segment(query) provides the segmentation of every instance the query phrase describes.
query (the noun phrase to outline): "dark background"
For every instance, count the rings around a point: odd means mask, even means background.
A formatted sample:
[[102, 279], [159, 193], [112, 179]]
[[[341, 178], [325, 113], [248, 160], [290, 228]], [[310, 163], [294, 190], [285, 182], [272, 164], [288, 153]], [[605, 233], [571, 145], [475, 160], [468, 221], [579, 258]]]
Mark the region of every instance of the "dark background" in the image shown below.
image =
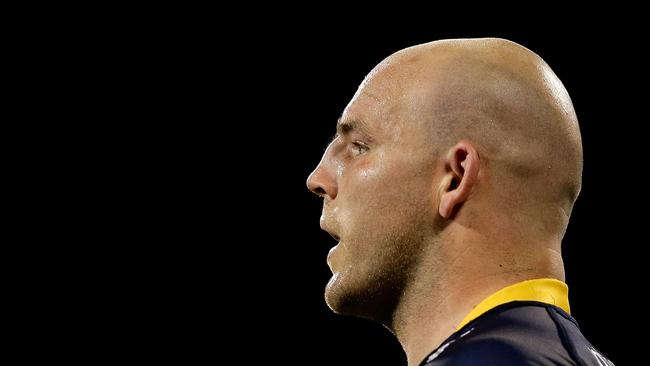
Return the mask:
[[[221, 27], [216, 19], [200, 20], [189, 17], [177, 23], [161, 18], [159, 26], [148, 26], [129, 39], [127, 52], [120, 58], [134, 77], [120, 97], [140, 106], [137, 116], [150, 124], [129, 134], [141, 151], [126, 158], [131, 175], [120, 182], [134, 202], [120, 208], [121, 221], [138, 232], [124, 236], [145, 244], [115, 252], [128, 258], [127, 290], [117, 289], [122, 294], [108, 323], [114, 321], [124, 330], [121, 340], [140, 350], [143, 357], [213, 360], [235, 364], [403, 365], [406, 360], [399, 345], [388, 331], [370, 321], [334, 315], [324, 303], [323, 290], [330, 276], [325, 257], [335, 242], [318, 227], [322, 201], [305, 188], [306, 178], [319, 161], [339, 116], [365, 75], [384, 58], [402, 48], [437, 39], [475, 37], [504, 37], [526, 46], [546, 60], [570, 92], [581, 126], [585, 160], [582, 193], [576, 204], [563, 247], [572, 312], [589, 340], [617, 364], [624, 364], [629, 352], [623, 336], [639, 315], [629, 284], [638, 286], [637, 260], [646, 241], [640, 200], [644, 198], [644, 109], [642, 41], [636, 30], [597, 20], [577, 26], [568, 16], [510, 27], [490, 18], [480, 23], [431, 20], [424, 22], [380, 22], [360, 24], [341, 15], [320, 20], [304, 16], [294, 17], [286, 15], [261, 22], [237, 22]], [[131, 54], [148, 56], [131, 67]]]
[[[380, 326], [365, 320], [334, 315], [326, 306], [322, 294], [330, 275], [325, 258], [334, 241], [318, 228], [322, 201], [305, 188], [306, 177], [317, 164], [339, 116], [365, 75], [380, 61], [398, 49], [438, 39], [472, 37], [504, 37], [530, 48], [548, 62], [570, 93], [581, 125], [585, 159], [583, 185], [563, 247], [572, 311], [588, 339], [619, 366], [636, 350], [629, 330], [644, 322], [646, 228], [647, 164], [645, 129], [647, 123], [646, 42], [640, 30], [647, 20], [607, 8], [599, 14], [567, 14], [565, 8], [535, 3], [533, 11], [484, 13], [477, 9], [472, 19], [465, 13], [391, 5], [411, 12], [381, 18], [349, 13], [347, 8], [321, 5], [318, 9], [272, 4], [267, 9], [251, 4], [248, 9], [180, 9], [171, 4], [143, 8], [61, 9], [63, 16], [53, 16], [46, 8], [25, 12], [27, 17], [40, 13], [49, 21], [41, 27], [13, 26], [12, 32], [29, 32], [30, 40], [12, 39], [22, 47], [7, 54], [24, 64], [25, 70], [7, 69], [23, 88], [44, 98], [33, 101], [12, 89], [14, 97], [25, 99], [24, 112], [41, 111], [39, 118], [25, 115], [28, 141], [35, 133], [45, 142], [33, 161], [52, 161], [51, 172], [29, 162], [24, 169], [39, 173], [25, 196], [45, 197], [43, 206], [24, 204], [24, 209], [44, 216], [49, 226], [29, 223], [25, 233], [43, 232], [42, 269], [24, 291], [33, 294], [27, 316], [16, 317], [24, 333], [43, 340], [56, 353], [67, 357], [183, 363], [315, 365], [403, 365], [404, 355], [392, 335]], [[49, 358], [52, 353], [15, 335], [16, 340]], [[14, 152], [29, 153], [29, 144]], [[32, 272], [26, 266], [18, 276]]]

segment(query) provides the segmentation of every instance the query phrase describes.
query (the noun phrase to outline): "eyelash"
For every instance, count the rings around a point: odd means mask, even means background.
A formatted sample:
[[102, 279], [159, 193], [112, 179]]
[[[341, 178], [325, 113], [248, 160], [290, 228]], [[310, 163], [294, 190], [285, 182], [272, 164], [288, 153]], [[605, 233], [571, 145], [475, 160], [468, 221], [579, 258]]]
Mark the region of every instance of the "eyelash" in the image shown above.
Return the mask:
[[360, 155], [368, 151], [369, 147], [362, 143], [357, 141], [351, 143], [351, 148], [353, 152], [354, 155]]

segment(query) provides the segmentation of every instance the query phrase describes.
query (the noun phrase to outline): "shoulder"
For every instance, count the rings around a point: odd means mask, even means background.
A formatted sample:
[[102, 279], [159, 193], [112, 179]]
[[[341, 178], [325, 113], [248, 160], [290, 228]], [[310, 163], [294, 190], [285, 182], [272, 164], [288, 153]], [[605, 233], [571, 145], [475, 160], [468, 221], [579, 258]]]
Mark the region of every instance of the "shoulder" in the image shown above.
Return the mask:
[[517, 346], [500, 339], [491, 339], [484, 338], [480, 339], [471, 339], [461, 344], [451, 344], [449, 352], [443, 352], [436, 358], [424, 363], [423, 366], [487, 365], [493, 365], [510, 366], [526, 364], [527, 358], [525, 352]]
[[423, 364], [427, 366], [476, 365], [519, 365], [532, 363], [539, 365], [561, 364], [566, 365], [575, 365], [574, 357], [566, 348], [566, 341], [559, 330], [566, 327], [578, 327], [568, 319], [562, 319], [561, 324], [554, 320], [547, 307], [528, 303], [515, 303], [500, 307], [483, 315], [462, 329], [440, 346]]

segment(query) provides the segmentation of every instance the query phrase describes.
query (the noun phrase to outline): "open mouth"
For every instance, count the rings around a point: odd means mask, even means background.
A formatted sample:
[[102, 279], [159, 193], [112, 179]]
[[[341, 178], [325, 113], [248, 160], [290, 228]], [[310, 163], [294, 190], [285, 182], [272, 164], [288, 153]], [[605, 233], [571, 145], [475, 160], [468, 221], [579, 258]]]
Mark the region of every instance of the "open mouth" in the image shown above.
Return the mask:
[[332, 230], [322, 223], [321, 224], [321, 229], [326, 232], [334, 239], [338, 242], [339, 240], [340, 242], [340, 237], [333, 232], [333, 230]]
[[340, 241], [340, 237], [339, 236], [335, 234], [331, 231], [324, 227], [322, 227], [322, 231], [323, 230], [328, 233], [331, 237], [337, 241], [337, 242]]

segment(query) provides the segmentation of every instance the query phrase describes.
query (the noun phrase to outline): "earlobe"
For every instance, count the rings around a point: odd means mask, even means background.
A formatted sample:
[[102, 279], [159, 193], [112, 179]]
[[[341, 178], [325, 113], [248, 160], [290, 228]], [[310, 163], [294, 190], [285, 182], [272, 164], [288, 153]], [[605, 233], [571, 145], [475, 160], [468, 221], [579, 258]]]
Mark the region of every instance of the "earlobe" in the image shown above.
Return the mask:
[[450, 197], [450, 194], [444, 194], [440, 202], [439, 210], [439, 214], [444, 218], [446, 219], [450, 219], [452, 215], [453, 210], [455, 207], [455, 203], [453, 202], [457, 201], [452, 197]]
[[461, 141], [452, 148], [446, 156], [445, 163], [447, 174], [441, 183], [441, 188], [439, 210], [439, 214], [446, 219], [451, 219], [455, 213], [469, 197], [470, 193], [477, 182], [480, 165], [478, 154], [470, 142], [465, 141]]

